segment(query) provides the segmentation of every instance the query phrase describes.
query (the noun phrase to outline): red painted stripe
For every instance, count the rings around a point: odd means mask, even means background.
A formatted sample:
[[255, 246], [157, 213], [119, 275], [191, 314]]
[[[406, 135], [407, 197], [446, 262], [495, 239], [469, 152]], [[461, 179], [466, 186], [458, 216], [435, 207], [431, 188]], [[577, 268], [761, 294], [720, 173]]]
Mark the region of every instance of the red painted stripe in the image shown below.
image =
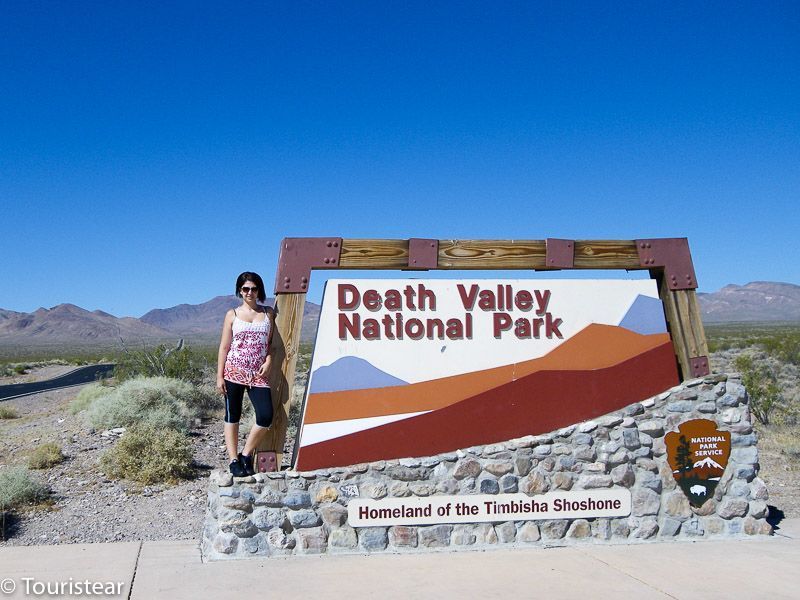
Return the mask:
[[652, 396], [679, 383], [672, 343], [666, 343], [616, 365], [603, 369], [580, 371], [541, 371], [481, 393], [457, 403], [423, 415], [303, 447], [298, 451], [297, 470], [309, 470], [396, 458], [433, 455], [471, 446], [499, 442], [527, 435], [547, 432], [608, 413]]

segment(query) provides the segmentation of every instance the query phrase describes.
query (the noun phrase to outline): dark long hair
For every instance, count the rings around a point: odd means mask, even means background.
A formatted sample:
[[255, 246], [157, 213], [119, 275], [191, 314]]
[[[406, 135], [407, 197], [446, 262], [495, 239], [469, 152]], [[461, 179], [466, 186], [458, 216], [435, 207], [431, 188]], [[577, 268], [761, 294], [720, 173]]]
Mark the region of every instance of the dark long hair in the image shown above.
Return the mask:
[[258, 288], [257, 297], [260, 302], [265, 302], [266, 298], [263, 281], [261, 277], [256, 272], [243, 272], [238, 277], [236, 281], [235, 296], [240, 297], [241, 287], [248, 281], [254, 282]]

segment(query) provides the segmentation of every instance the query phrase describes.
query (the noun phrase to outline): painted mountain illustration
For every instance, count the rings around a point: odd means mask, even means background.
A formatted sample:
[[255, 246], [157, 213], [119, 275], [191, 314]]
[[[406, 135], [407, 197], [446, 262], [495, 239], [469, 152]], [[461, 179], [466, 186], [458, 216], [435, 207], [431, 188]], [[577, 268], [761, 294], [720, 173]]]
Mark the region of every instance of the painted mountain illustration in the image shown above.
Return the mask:
[[[642, 335], [622, 327], [592, 324], [542, 357], [511, 365], [401, 386], [308, 394], [296, 467], [305, 470], [410, 456], [422, 456], [539, 433], [602, 415], [653, 395], [677, 384], [678, 377], [672, 344], [667, 333]], [[391, 423], [383, 419], [391, 415]]]
[[693, 468], [695, 469], [708, 468], [712, 468], [721, 470], [725, 469], [722, 466], [709, 457], [708, 457], [700, 461], [694, 463]]
[[642, 295], [638, 295], [621, 321], [620, 320], [619, 326], [643, 335], [662, 333], [666, 333], [667, 331], [663, 307], [660, 299]]
[[337, 360], [330, 365], [319, 368], [312, 373], [310, 393], [335, 392], [347, 390], [367, 388], [379, 388], [406, 385], [406, 382], [375, 367], [369, 362], [361, 358], [352, 356], [347, 356]]

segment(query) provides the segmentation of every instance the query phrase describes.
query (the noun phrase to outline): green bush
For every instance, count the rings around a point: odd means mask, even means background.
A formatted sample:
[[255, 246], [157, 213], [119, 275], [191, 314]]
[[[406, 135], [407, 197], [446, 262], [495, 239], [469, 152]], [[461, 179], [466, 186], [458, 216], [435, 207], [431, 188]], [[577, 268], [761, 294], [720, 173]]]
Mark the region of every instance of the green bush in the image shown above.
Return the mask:
[[197, 384], [201, 382], [203, 378], [204, 370], [208, 365], [206, 358], [201, 354], [193, 351], [181, 341], [175, 346], [171, 348], [162, 344], [152, 349], [130, 350], [123, 347], [123, 353], [118, 360], [114, 370], [114, 376], [119, 382], [138, 376], [175, 378]]
[[171, 482], [191, 476], [192, 447], [186, 435], [180, 432], [147, 424], [135, 426], [126, 431], [116, 444], [101, 457], [101, 466], [106, 474], [116, 478], [123, 478], [146, 485], [164, 481]]
[[16, 410], [12, 407], [0, 406], [0, 419], [13, 419], [18, 418], [18, 414]]
[[58, 444], [50, 442], [39, 446], [29, 455], [28, 462], [28, 467], [32, 469], [48, 469], [62, 462], [64, 459], [61, 448]]
[[735, 359], [734, 363], [736, 367], [742, 374], [742, 382], [747, 390], [750, 400], [750, 410], [760, 423], [764, 425], [769, 425], [772, 412], [781, 405], [782, 398], [781, 391], [776, 374], [766, 363], [754, 360], [750, 354], [742, 354]]
[[36, 479], [26, 467], [20, 466], [0, 468], [0, 513], [4, 510], [14, 508], [26, 503], [36, 502], [46, 499], [50, 493], [48, 487]]
[[100, 384], [92, 384], [83, 388], [69, 404], [69, 410], [71, 414], [76, 414], [87, 409], [99, 398], [108, 395], [113, 392], [113, 388]]
[[194, 386], [184, 381], [163, 377], [139, 377], [124, 382], [109, 394], [98, 397], [86, 411], [87, 417], [92, 426], [105, 429], [150, 424], [161, 429], [185, 430], [191, 418], [199, 413], [192, 404], [198, 395]]
[[217, 416], [219, 412], [224, 410], [224, 397], [217, 391], [216, 386], [208, 383], [204, 383], [195, 386], [191, 398], [187, 400], [187, 405], [192, 416], [199, 417], [210, 417]]

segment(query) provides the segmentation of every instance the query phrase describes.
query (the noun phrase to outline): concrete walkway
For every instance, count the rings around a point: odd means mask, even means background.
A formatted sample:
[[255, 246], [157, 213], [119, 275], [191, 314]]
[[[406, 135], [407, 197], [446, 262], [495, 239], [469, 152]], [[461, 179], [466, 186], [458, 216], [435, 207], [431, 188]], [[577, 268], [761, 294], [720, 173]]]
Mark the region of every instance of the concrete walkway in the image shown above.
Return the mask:
[[[0, 548], [0, 598], [75, 597], [76, 584], [117, 582], [121, 584], [119, 597], [146, 600], [161, 598], [177, 599], [280, 598], [321, 597], [380, 600], [388, 598], [594, 598], [607, 593], [616, 597], [701, 599], [766, 597], [773, 598], [800, 598], [800, 519], [782, 521], [773, 538], [609, 546], [587, 546], [547, 549], [526, 549], [403, 555], [355, 555], [277, 558], [202, 563], [197, 542], [175, 541]], [[64, 594], [48, 595], [45, 586], [63, 582]]]

